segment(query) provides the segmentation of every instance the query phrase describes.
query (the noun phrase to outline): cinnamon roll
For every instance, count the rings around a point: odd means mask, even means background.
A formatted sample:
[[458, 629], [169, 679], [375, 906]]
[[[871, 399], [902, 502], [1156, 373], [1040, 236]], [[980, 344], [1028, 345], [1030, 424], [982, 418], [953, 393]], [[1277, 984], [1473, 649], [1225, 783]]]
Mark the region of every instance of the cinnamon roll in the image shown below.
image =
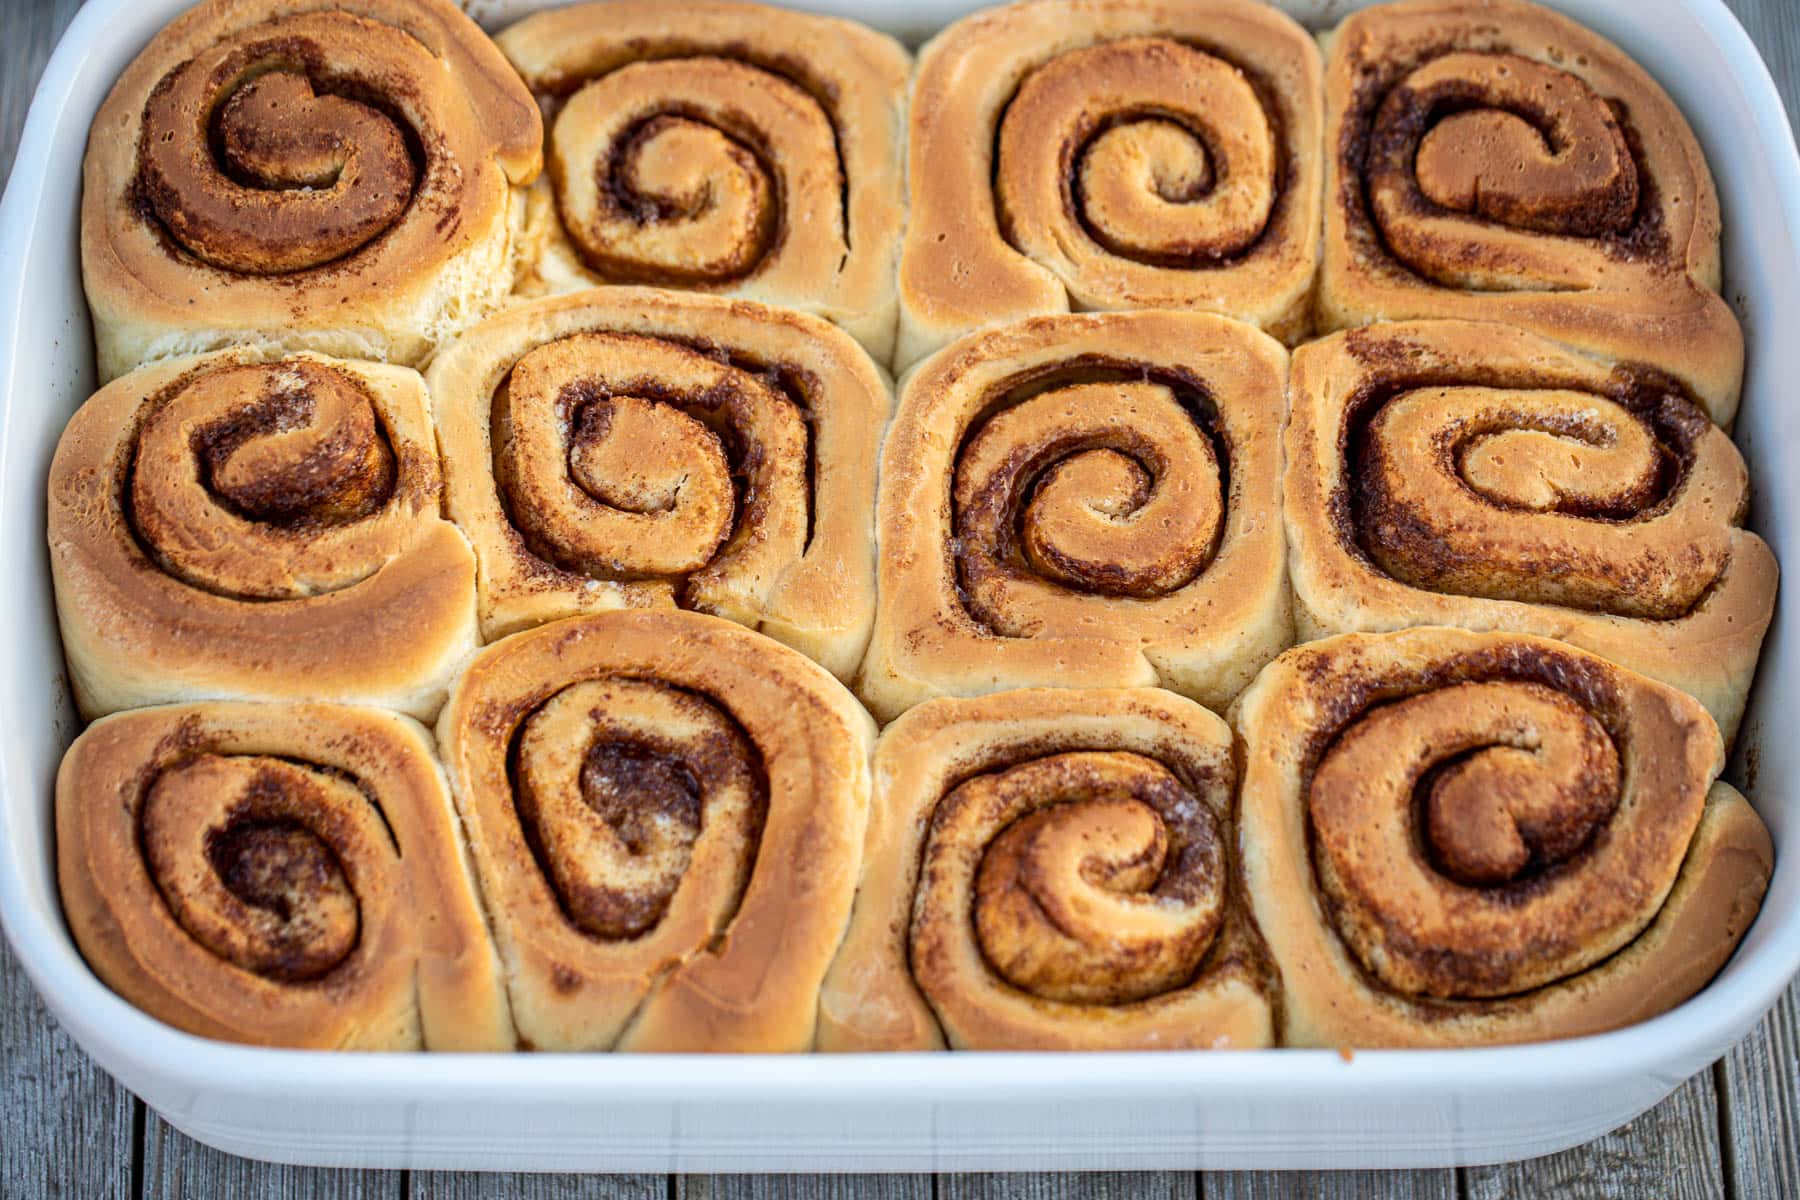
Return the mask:
[[910, 209], [900, 272], [901, 324], [896, 364], [904, 367], [977, 327], [1034, 315], [1074, 310], [1194, 309], [1237, 317], [1291, 340], [1305, 333], [1317, 262], [1320, 191], [1321, 66], [1314, 42], [1292, 18], [1254, 0], [1037, 0], [980, 12], [950, 26], [922, 50], [914, 86], [909, 144]]
[[1651, 368], [1590, 359], [1533, 334], [1487, 323], [1443, 321], [1383, 325], [1337, 335], [1303, 347], [1294, 354], [1286, 446], [1286, 520], [1301, 637], [1432, 624], [1539, 634], [1568, 641], [1687, 691], [1703, 702], [1730, 739], [1739, 720], [1774, 603], [1778, 568], [1766, 543], [1743, 528], [1748, 478], [1741, 455], [1680, 382]]
[[58, 612], [77, 705], [85, 717], [170, 700], [217, 698], [310, 698], [385, 705], [428, 719], [441, 704], [450, 674], [477, 643], [473, 556], [464, 537], [441, 516], [438, 459], [423, 380], [411, 369], [246, 347], [145, 367], [106, 386], [78, 410], [58, 443], [48, 482], [48, 536]]
[[623, 607], [683, 607], [728, 617], [796, 647], [845, 678], [853, 671], [866, 643], [874, 606], [872, 512], [877, 448], [891, 404], [884, 375], [848, 336], [819, 319], [747, 302], [647, 289], [616, 288], [523, 304], [479, 326], [440, 353], [429, 371], [446, 471], [449, 513], [473, 541], [479, 561], [482, 625], [492, 638], [556, 617]]
[[883, 454], [878, 512], [880, 605], [858, 692], [883, 720], [930, 696], [980, 694], [1018, 686], [1136, 687], [1160, 684], [1220, 708], [1292, 638], [1279, 509], [1285, 353], [1277, 342], [1247, 326], [1205, 314], [1140, 312], [1042, 317], [968, 337], [932, 358], [909, 376]]
[[569, 291], [604, 284], [646, 284], [723, 293], [814, 313], [842, 326], [884, 364], [892, 351], [895, 322], [894, 273], [903, 214], [901, 186], [904, 92], [911, 61], [896, 41], [852, 22], [734, 0], [698, 0], [675, 9], [654, 0], [610, 0], [535, 13], [501, 33], [497, 42], [550, 114], [548, 174], [532, 191], [527, 230], [527, 292]]
[[1544, 1040], [1599, 1032], [1655, 1016], [1698, 992], [1726, 961], [1758, 911], [1773, 866], [1770, 834], [1742, 796], [1715, 778], [1723, 760], [1719, 734], [1702, 707], [1685, 695], [1572, 647], [1541, 638], [1426, 628], [1385, 635], [1349, 635], [1298, 647], [1279, 658], [1243, 693], [1233, 716], [1244, 749], [1240, 832], [1245, 880], [1258, 927], [1282, 979], [1283, 1041], [1295, 1045], [1357, 1047], [1451, 1046]]
[[503, 1050], [515, 1045], [498, 963], [464, 859], [460, 832], [426, 729], [396, 713], [331, 705], [216, 702], [149, 708], [100, 719], [76, 740], [63, 761], [56, 787], [59, 880], [65, 914], [87, 962], [110, 987], [154, 1017], [202, 1037], [275, 1046], [375, 1050]]
[[542, 125], [530, 95], [480, 29], [446, 0], [207, 0], [167, 25], [125, 70], [94, 119], [84, 164], [80, 250], [103, 380], [143, 362], [240, 343], [264, 342], [357, 358], [417, 364], [440, 338], [474, 319], [510, 291], [525, 185], [540, 171]]
[[689, 1051], [800, 1051], [813, 1042], [819, 986], [849, 917], [868, 814], [872, 721], [830, 675], [794, 651], [723, 620], [684, 612], [619, 612], [562, 621], [510, 637], [482, 651], [459, 682], [439, 721], [439, 738], [507, 971], [513, 1012], [522, 1038], [533, 1048]]
[[1550, 335], [1601, 357], [1650, 364], [1682, 380], [1716, 422], [1728, 425], [1737, 405], [1743, 359], [1742, 332], [1720, 295], [1720, 219], [1717, 195], [1705, 159], [1685, 119], [1657, 83], [1619, 48], [1564, 16], [1521, 0], [1413, 0], [1371, 7], [1348, 18], [1326, 41], [1326, 231], [1318, 310], [1328, 329], [1423, 316], [1492, 319]]
[[1043, 690], [926, 702], [885, 730], [875, 754], [876, 792], [856, 910], [820, 997], [819, 1048], [831, 1051], [956, 1049], [1183, 1049], [1259, 1047], [1272, 1041], [1271, 990], [1235, 885], [1232, 736], [1221, 719], [1164, 690]]

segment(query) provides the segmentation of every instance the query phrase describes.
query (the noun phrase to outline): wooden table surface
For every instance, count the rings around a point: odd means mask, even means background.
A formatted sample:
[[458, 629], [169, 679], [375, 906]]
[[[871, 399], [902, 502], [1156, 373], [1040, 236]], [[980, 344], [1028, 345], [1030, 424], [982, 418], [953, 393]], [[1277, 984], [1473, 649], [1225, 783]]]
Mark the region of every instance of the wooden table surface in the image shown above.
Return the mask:
[[[1642, 1118], [1584, 1147], [1531, 1162], [1473, 1169], [1402, 1172], [1039, 1175], [667, 1177], [659, 1175], [577, 1176], [316, 1170], [258, 1163], [219, 1153], [181, 1135], [95, 1066], [51, 1020], [9, 950], [0, 940], [0, 1198], [68, 1197], [75, 1200], [297, 1197], [320, 1200], [472, 1200], [489, 1197], [633, 1200], [829, 1200], [841, 1196], [887, 1200], [1069, 1200], [1127, 1196], [1144, 1200], [1262, 1200], [1288, 1196], [1424, 1200], [1498, 1200], [1502, 1197], [1689, 1197], [1800, 1198], [1800, 983], [1749, 1038]], [[0, 0], [0, 177], [9, 174], [21, 125], [43, 64], [80, 0]], [[1768, 60], [1791, 114], [1800, 110], [1800, 0], [1728, 0]]]

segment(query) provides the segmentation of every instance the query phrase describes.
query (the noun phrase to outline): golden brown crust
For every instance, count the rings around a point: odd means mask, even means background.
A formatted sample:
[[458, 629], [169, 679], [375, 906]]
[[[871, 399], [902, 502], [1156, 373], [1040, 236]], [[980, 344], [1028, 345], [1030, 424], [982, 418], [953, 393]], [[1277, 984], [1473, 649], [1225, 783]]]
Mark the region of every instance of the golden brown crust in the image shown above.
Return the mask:
[[1488, 323], [1436, 321], [1392, 324], [1340, 334], [1305, 346], [1294, 354], [1286, 445], [1286, 520], [1298, 620], [1303, 637], [1438, 624], [1546, 635], [1573, 643], [1696, 695], [1730, 737], [1740, 717], [1776, 592], [1776, 560], [1762, 539], [1742, 529], [1748, 478], [1740, 454], [1677, 382], [1654, 371], [1588, 358], [1533, 334]]
[[241, 348], [147, 367], [109, 384], [77, 411], [60, 440], [48, 481], [48, 535], [61, 629], [78, 706], [87, 717], [150, 703], [197, 698], [309, 698], [381, 704], [429, 719], [441, 704], [450, 674], [475, 647], [474, 557], [461, 533], [441, 516], [437, 452], [423, 380], [411, 369]]
[[900, 273], [901, 327], [896, 362], [902, 368], [980, 326], [1068, 310], [1193, 309], [1239, 317], [1288, 340], [1305, 333], [1318, 254], [1321, 70], [1317, 49], [1302, 27], [1272, 7], [1243, 0], [1039, 0], [982, 11], [950, 26], [923, 48], [914, 84], [909, 141], [910, 210]]
[[429, 373], [444, 459], [449, 514], [471, 538], [479, 560], [482, 624], [489, 638], [570, 614], [628, 607], [684, 607], [728, 617], [795, 647], [847, 679], [861, 657], [874, 611], [872, 521], [877, 449], [892, 405], [885, 377], [848, 336], [819, 319], [744, 301], [648, 289], [610, 288], [520, 305], [472, 330], [437, 356]]
[[498, 963], [466, 863], [455, 815], [426, 730], [396, 713], [329, 705], [218, 702], [150, 708], [101, 719], [76, 740], [62, 763], [56, 793], [59, 878], [65, 914], [88, 963], [109, 986], [156, 1018], [201, 1036], [266, 1045], [330, 1049], [504, 1050], [515, 1044]]
[[1326, 225], [1318, 311], [1328, 329], [1425, 316], [1490, 319], [1545, 333], [1607, 358], [1648, 363], [1683, 379], [1718, 423], [1728, 424], [1737, 405], [1743, 355], [1741, 331], [1717, 291], [1720, 281], [1718, 199], [1704, 157], [1687, 124], [1663, 89], [1617, 47], [1567, 18], [1522, 0], [1411, 0], [1357, 12], [1329, 36], [1326, 72]]
[[803, 656], [727, 622], [688, 612], [620, 612], [563, 621], [510, 637], [477, 655], [440, 717], [439, 738], [507, 969], [513, 1010], [522, 1039], [535, 1048], [689, 1051], [799, 1051], [813, 1041], [819, 984], [848, 922], [869, 808], [868, 758], [875, 728], [842, 686]]
[[911, 61], [896, 41], [851, 22], [733, 0], [703, 0], [673, 9], [655, 0], [617, 0], [569, 6], [531, 15], [498, 35], [498, 43], [551, 114], [549, 174], [532, 192], [527, 241], [531, 270], [521, 287], [528, 292], [566, 291], [604, 284], [650, 284], [713, 291], [815, 313], [841, 325], [885, 365], [891, 354], [895, 326], [894, 272], [904, 211], [901, 187], [904, 92]]
[[1274, 1034], [1269, 985], [1234, 882], [1231, 735], [1222, 721], [1191, 702], [1160, 690], [1040, 690], [925, 703], [885, 730], [875, 756], [876, 793], [854, 916], [821, 994], [818, 1048], [826, 1051], [957, 1049], [1186, 1049], [1266, 1046]]
[[82, 246], [84, 280], [95, 321], [101, 376], [110, 379], [144, 361], [236, 343], [265, 341], [350, 356], [415, 364], [442, 335], [476, 317], [510, 290], [514, 234], [523, 206], [514, 189], [536, 177], [541, 161], [542, 125], [532, 99], [483, 32], [445, 0], [207, 0], [169, 24], [127, 68], [94, 119], [84, 166]]
[[1240, 838], [1255, 921], [1281, 976], [1285, 1044], [1371, 1048], [1489, 1044], [1580, 1036], [1646, 1019], [1685, 1000], [1715, 975], [1753, 919], [1773, 868], [1770, 836], [1742, 797], [1714, 779], [1723, 759], [1717, 728], [1693, 699], [1587, 653], [1543, 638], [1425, 628], [1384, 635], [1348, 635], [1298, 647], [1275, 660], [1242, 695], [1232, 714], [1244, 748]]
[[1220, 707], [1292, 638], [1280, 522], [1280, 428], [1287, 357], [1277, 342], [1247, 326], [1205, 314], [1138, 312], [1037, 318], [966, 338], [921, 365], [903, 384], [900, 408], [884, 449], [877, 517], [881, 603], [857, 690], [884, 720], [933, 695], [974, 695], [1017, 686], [1164, 686]]

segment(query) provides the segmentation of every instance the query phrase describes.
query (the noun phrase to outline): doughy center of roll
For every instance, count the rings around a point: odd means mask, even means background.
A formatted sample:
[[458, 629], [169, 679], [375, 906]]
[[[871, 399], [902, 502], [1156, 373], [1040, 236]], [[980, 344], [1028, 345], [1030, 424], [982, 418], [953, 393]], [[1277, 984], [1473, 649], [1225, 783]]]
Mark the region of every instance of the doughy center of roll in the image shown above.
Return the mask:
[[1406, 86], [1428, 92], [1446, 84], [1472, 94], [1483, 107], [1453, 110], [1432, 126], [1419, 143], [1414, 169], [1421, 191], [1436, 204], [1506, 224], [1552, 233], [1586, 236], [1625, 228], [1632, 219], [1638, 200], [1637, 174], [1624, 133], [1604, 100], [1575, 75], [1514, 55], [1459, 54], [1442, 57], [1408, 77]]
[[1000, 218], [1009, 240], [1027, 254], [1047, 255], [1059, 241], [1088, 237], [1115, 256], [1164, 267], [1198, 267], [1252, 249], [1267, 227], [1281, 188], [1277, 133], [1252, 84], [1236, 66], [1200, 50], [1162, 38], [1123, 39], [1061, 55], [1033, 72], [1024, 80], [1001, 122], [996, 190]]
[[[1389, 91], [1373, 114], [1362, 170], [1370, 211], [1388, 252], [1422, 278], [1450, 287], [1491, 291], [1580, 289], [1593, 286], [1617, 249], [1633, 259], [1660, 253], [1657, 228], [1641, 219], [1642, 184], [1620, 113], [1576, 74], [1516, 54], [1467, 52], [1441, 55], [1410, 72]], [[1600, 240], [1589, 246], [1566, 240], [1545, 243], [1544, 238]]]
[[179, 248], [216, 267], [240, 274], [279, 275], [320, 267], [365, 247], [399, 221], [413, 199], [421, 171], [401, 117], [375, 99], [392, 91], [404, 94], [420, 53], [415, 46], [392, 46], [395, 34], [373, 22], [343, 13], [300, 14], [270, 24], [262, 39], [220, 43], [171, 71], [154, 89], [145, 108], [140, 145], [140, 183], [145, 202]]
[[1436, 592], [1557, 605], [1652, 619], [1679, 618], [1702, 600], [1729, 563], [1732, 521], [1743, 474], [1729, 443], [1686, 403], [1675, 398], [1640, 412], [1593, 393], [1550, 387], [1535, 389], [1447, 386], [1410, 389], [1384, 402], [1357, 437], [1353, 482], [1359, 538], [1370, 557], [1395, 579]]
[[1196, 973], [1222, 922], [1225, 886], [1223, 849], [1214, 813], [1161, 764], [1134, 753], [1073, 751], [968, 780], [940, 802], [927, 850], [928, 875], [971, 872], [974, 931], [985, 960], [1008, 984], [1045, 999], [1084, 1004], [1122, 1004], [1154, 996], [1181, 986]]
[[127, 495], [132, 528], [142, 546], [164, 570], [201, 589], [223, 596], [274, 600], [296, 598], [346, 587], [375, 572], [397, 552], [413, 517], [395, 503], [402, 467], [374, 397], [360, 381], [334, 367], [304, 358], [269, 363], [226, 366], [184, 380], [148, 408], [133, 450]]
[[1494, 681], [1450, 685], [1374, 707], [1353, 723], [1326, 751], [1305, 794], [1316, 869], [1336, 927], [1364, 968], [1398, 993], [1446, 998], [1499, 997], [1523, 992], [1583, 971], [1631, 941], [1655, 917], [1655, 905], [1674, 879], [1699, 812], [1662, 813], [1623, 790], [1628, 771], [1607, 728], [1571, 697], [1536, 682]]
[[389, 840], [367, 797], [346, 777], [278, 759], [252, 756], [203, 755], [160, 773], [149, 787], [140, 819], [149, 873], [183, 929], [210, 952], [248, 971], [289, 984], [321, 978], [347, 959], [357, 946], [362, 921], [351, 869], [354, 859], [338, 852], [373, 838]]
[[710, 585], [731, 577], [765, 586], [803, 551], [810, 503], [809, 442], [805, 421], [795, 404], [772, 380], [678, 343], [630, 334], [582, 333], [534, 349], [516, 364], [494, 402], [495, 470], [513, 524], [535, 555], [568, 571], [604, 580], [637, 580], [688, 576], [686, 601], [705, 599]]
[[759, 271], [790, 235], [803, 240], [808, 252], [829, 257], [834, 247], [847, 250], [840, 197], [843, 179], [832, 120], [811, 94], [774, 72], [721, 57], [695, 57], [628, 64], [586, 84], [565, 105], [551, 128], [551, 168], [564, 225], [588, 266], [609, 281], [691, 286], [726, 285]]
[[1036, 629], [1021, 589], [1041, 588], [1046, 580], [1060, 590], [1151, 599], [1190, 583], [1213, 558], [1222, 535], [1225, 511], [1222, 465], [1209, 439], [1169, 388], [1156, 383], [1080, 383], [1046, 392], [991, 416], [966, 442], [957, 463], [954, 498], [964, 592], [984, 622], [1013, 636], [1030, 636]]
[[757, 757], [735, 722], [706, 699], [656, 682], [618, 679], [578, 683], [553, 694], [525, 721], [515, 749], [516, 803], [529, 841], [570, 920], [591, 937], [625, 941], [650, 931], [663, 919], [706, 840], [710, 869], [724, 872], [730, 887], [707, 881], [732, 905], [747, 879], [766, 808], [766, 786], [756, 770]]

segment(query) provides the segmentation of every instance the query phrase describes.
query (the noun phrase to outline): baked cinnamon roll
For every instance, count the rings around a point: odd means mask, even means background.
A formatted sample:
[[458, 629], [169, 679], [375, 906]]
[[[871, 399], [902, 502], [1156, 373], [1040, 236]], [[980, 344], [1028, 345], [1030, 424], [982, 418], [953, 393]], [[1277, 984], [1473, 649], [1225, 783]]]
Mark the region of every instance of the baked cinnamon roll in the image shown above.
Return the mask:
[[1716, 422], [1728, 425], [1737, 405], [1743, 359], [1741, 330], [1720, 296], [1720, 221], [1717, 195], [1702, 152], [1681, 113], [1654, 80], [1617, 47], [1564, 16], [1521, 0], [1412, 0], [1369, 8], [1350, 17], [1327, 39], [1325, 237], [1318, 310], [1329, 329], [1421, 316], [1492, 319], [1546, 334], [1604, 358], [1652, 365], [1682, 380]]
[[442, 517], [437, 450], [423, 380], [411, 369], [246, 348], [147, 366], [104, 387], [73, 416], [57, 447], [48, 482], [48, 537], [59, 619], [77, 705], [85, 717], [171, 700], [214, 698], [310, 698], [384, 705], [429, 719], [441, 704], [450, 674], [477, 644], [473, 555], [463, 535]]
[[1540, 634], [1566, 640], [1689, 692], [1705, 704], [1730, 739], [1741, 715], [1777, 590], [1776, 562], [1765, 542], [1743, 528], [1748, 479], [1741, 455], [1680, 382], [1651, 368], [1591, 359], [1529, 333], [1487, 323], [1442, 321], [1384, 325], [1340, 334], [1305, 346], [1294, 354], [1286, 445], [1286, 519], [1301, 637], [1436, 624]]
[[717, 618], [683, 612], [620, 612], [553, 623], [503, 640], [476, 656], [440, 717], [439, 738], [506, 969], [518, 1033], [532, 1048], [565, 1050], [800, 1051], [813, 1044], [819, 986], [850, 915], [868, 814], [872, 721], [830, 674], [786, 647]]
[[790, 644], [847, 678], [862, 655], [874, 609], [871, 525], [877, 448], [892, 405], [884, 375], [848, 336], [819, 319], [747, 302], [649, 289], [616, 288], [524, 304], [475, 328], [439, 355], [429, 371], [446, 471], [449, 514], [471, 538], [479, 560], [482, 625], [490, 639], [561, 616], [626, 607], [682, 607], [727, 617]]
[[1282, 1041], [1291, 1045], [1357, 1047], [1450, 1046], [1532, 1041], [1595, 1033], [1649, 1018], [1686, 1000], [1716, 974], [1756, 916], [1773, 867], [1770, 835], [1742, 795], [1715, 778], [1723, 760], [1719, 732], [1695, 700], [1571, 646], [1534, 637], [1424, 628], [1386, 635], [1348, 635], [1298, 647], [1277, 659], [1242, 696], [1232, 716], [1243, 746], [1241, 832], [1244, 878], [1258, 927], [1282, 979]]
[[610, 0], [535, 13], [501, 33], [497, 42], [550, 114], [549, 173], [532, 192], [527, 238], [527, 292], [567, 291], [605, 284], [644, 284], [718, 292], [811, 312], [841, 325], [885, 365], [892, 350], [895, 322], [894, 275], [903, 210], [901, 187], [904, 93], [911, 61], [898, 42], [852, 22], [734, 0], [701, 0], [674, 8], [652, 0]]
[[931, 701], [908, 712], [884, 732], [875, 754], [876, 791], [856, 912], [821, 994], [819, 1048], [832, 1051], [926, 1049], [1238, 1049], [1271, 1044], [1272, 993], [1235, 885], [1232, 736], [1221, 720], [1189, 701], [1160, 690], [1044, 690]]
[[1320, 177], [1321, 67], [1314, 42], [1297, 23], [1270, 6], [1248, 0], [1037, 0], [980, 12], [950, 26], [922, 49], [913, 92], [909, 146], [910, 211], [900, 272], [901, 328], [896, 363], [903, 367], [980, 326], [1068, 310], [1189, 309], [1232, 315], [1290, 340], [1305, 332], [1317, 261]]
[[1292, 638], [1280, 521], [1280, 446], [1286, 355], [1277, 342], [1247, 326], [1205, 314], [1142, 312], [1038, 318], [969, 337], [938, 354], [909, 376], [884, 450], [878, 511], [880, 605], [858, 693], [884, 720], [933, 695], [976, 695], [1018, 686], [1136, 687], [1158, 683], [1220, 708]]
[[78, 737], [62, 763], [56, 790], [58, 870], [65, 915], [86, 960], [107, 985], [156, 1018], [200, 1036], [273, 1046], [374, 1050], [505, 1050], [515, 1044], [497, 959], [465, 861], [459, 828], [426, 730], [393, 712], [310, 703], [289, 705], [217, 702], [148, 708], [103, 718]]
[[207, 0], [170, 23], [129, 65], [94, 118], [84, 165], [81, 235], [83, 275], [94, 322], [101, 377], [108, 380], [142, 362], [234, 344], [263, 342], [351, 357], [417, 364], [441, 338], [475, 318], [510, 291], [523, 194], [540, 167], [542, 126], [530, 95], [483, 32], [446, 0]]

